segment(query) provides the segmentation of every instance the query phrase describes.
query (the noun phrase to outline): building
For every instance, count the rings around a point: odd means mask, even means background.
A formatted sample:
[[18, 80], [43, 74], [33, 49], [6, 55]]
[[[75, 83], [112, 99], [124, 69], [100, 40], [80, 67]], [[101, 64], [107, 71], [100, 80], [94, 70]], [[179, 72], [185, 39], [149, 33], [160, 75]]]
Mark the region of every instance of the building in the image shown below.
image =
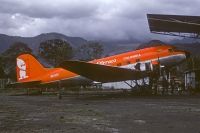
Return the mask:
[[190, 70], [185, 72], [185, 87], [186, 89], [192, 87], [194, 89], [196, 89], [200, 91], [200, 69], [193, 69], [195, 70]]

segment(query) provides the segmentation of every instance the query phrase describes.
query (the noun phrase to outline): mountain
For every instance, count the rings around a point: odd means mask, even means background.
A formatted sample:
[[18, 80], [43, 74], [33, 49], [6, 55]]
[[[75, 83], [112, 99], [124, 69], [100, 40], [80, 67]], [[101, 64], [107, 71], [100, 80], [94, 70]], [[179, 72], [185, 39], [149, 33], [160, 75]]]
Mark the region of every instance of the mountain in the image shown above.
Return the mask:
[[103, 45], [104, 49], [104, 55], [106, 55], [107, 56], [121, 53], [133, 50], [142, 43], [136, 39], [131, 39], [133, 40], [119, 40], [105, 41], [101, 41], [99, 42]]
[[146, 43], [141, 44], [135, 49], [139, 49], [152, 46], [163, 45], [171, 45], [177, 47], [179, 49], [188, 51], [192, 54], [191, 55], [195, 56], [199, 56], [200, 58], [200, 42], [196, 41], [198, 40], [194, 41], [185, 41], [187, 42], [182, 41], [174, 42], [174, 41], [170, 43], [171, 42], [167, 43], [163, 42], [159, 40], [152, 40]]
[[194, 38], [185, 38], [187, 37], [183, 38], [175, 39], [169, 41], [169, 43], [173, 44], [182, 43], [193, 43], [200, 42], [200, 39]]
[[167, 44], [159, 40], [151, 40], [151, 41], [144, 43], [140, 44], [137, 48], [136, 46], [136, 49], [141, 49], [152, 46], [165, 45]]
[[[104, 51], [104, 55], [102, 56], [107, 56], [116, 54], [129, 51], [136, 49], [140, 49], [145, 47], [152, 46], [159, 44], [168, 44], [173, 45], [179, 48], [189, 51], [195, 55], [200, 56], [200, 51], [199, 53], [200, 47], [200, 41], [196, 39], [186, 38], [182, 38], [184, 39], [180, 39], [172, 40], [166, 43], [159, 40], [152, 40], [146, 43], [143, 43], [143, 42], [136, 39], [126, 40], [122, 40], [102, 41], [98, 41], [99, 43], [103, 45]], [[88, 42], [86, 39], [79, 37], [73, 37], [67, 36], [63, 34], [57, 33], [45, 33], [32, 37], [31, 37], [9, 36], [4, 34], [0, 34], [0, 53], [4, 52], [6, 50], [15, 42], [23, 42], [27, 44], [32, 49], [35, 54], [37, 54], [38, 50], [38, 48], [41, 42], [52, 39], [59, 39], [64, 40], [70, 43], [70, 45], [74, 48], [78, 48], [79, 46]]]
[[0, 53], [4, 52], [7, 49], [15, 42], [23, 42], [27, 44], [34, 52], [35, 53], [37, 53], [38, 48], [41, 42], [52, 39], [59, 39], [64, 40], [70, 43], [71, 46], [75, 48], [80, 46], [80, 45], [85, 43], [88, 41], [80, 37], [72, 37], [66, 36], [62, 34], [56, 33], [44, 33], [34, 37], [27, 37], [13, 36], [9, 36], [4, 34], [0, 34]]
[[141, 45], [139, 43], [135, 43], [125, 44], [121, 43], [123, 44], [103, 44], [104, 48], [104, 54], [105, 56], [109, 56], [121, 53], [126, 52], [133, 50], [138, 46]]
[[[79, 46], [88, 42], [86, 39], [79, 37], [72, 37], [68, 36], [58, 33], [44, 33], [34, 37], [27, 37], [13, 36], [9, 36], [4, 34], [0, 34], [0, 53], [4, 52], [6, 50], [15, 42], [22, 42], [28, 44], [29, 47], [33, 50], [34, 54], [37, 54], [40, 43], [47, 40], [54, 39], [59, 39], [64, 40], [70, 43], [70, 45], [74, 48], [78, 48]], [[128, 51], [135, 49], [135, 47], [139, 45], [140, 43], [139, 41], [135, 39], [130, 39], [132, 40], [122, 40], [114, 41], [116, 40], [110, 41], [97, 41], [101, 43], [103, 46], [104, 50], [104, 54], [103, 56], [107, 55], [111, 55], [120, 53]]]

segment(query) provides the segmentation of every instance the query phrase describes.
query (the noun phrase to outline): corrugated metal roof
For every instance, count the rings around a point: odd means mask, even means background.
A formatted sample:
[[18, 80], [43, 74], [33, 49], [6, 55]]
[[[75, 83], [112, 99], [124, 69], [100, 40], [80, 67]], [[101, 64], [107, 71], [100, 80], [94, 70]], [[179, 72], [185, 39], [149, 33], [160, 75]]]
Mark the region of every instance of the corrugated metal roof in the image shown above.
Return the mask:
[[200, 32], [200, 16], [192, 16], [174, 15], [170, 15], [152, 14], [147, 14], [148, 24], [149, 22], [149, 28], [151, 32], [171, 32], [188, 33], [194, 33], [199, 34]]

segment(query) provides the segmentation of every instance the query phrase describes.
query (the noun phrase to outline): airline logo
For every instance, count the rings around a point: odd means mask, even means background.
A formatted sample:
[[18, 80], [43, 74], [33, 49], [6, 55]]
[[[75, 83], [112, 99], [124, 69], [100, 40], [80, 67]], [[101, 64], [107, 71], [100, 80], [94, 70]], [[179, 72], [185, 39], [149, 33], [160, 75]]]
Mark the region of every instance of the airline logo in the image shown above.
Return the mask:
[[134, 58], [138, 58], [142, 55], [141, 54], [137, 54], [135, 55], [127, 56], [122, 59], [127, 60]]
[[115, 63], [117, 60], [115, 59], [111, 59], [113, 60], [100, 61], [95, 64], [98, 64], [103, 65]]
[[19, 70], [19, 80], [25, 79], [28, 78], [26, 70], [27, 68], [25, 61], [21, 59], [17, 58], [17, 66]]

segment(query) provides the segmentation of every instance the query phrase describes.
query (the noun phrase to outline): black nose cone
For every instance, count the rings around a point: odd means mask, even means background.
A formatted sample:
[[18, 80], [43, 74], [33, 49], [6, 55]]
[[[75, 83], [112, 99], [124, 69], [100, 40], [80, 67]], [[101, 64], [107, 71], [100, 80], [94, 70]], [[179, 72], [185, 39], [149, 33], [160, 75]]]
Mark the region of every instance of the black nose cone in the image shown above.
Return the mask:
[[186, 58], [190, 58], [190, 52], [186, 51], [185, 52]]

